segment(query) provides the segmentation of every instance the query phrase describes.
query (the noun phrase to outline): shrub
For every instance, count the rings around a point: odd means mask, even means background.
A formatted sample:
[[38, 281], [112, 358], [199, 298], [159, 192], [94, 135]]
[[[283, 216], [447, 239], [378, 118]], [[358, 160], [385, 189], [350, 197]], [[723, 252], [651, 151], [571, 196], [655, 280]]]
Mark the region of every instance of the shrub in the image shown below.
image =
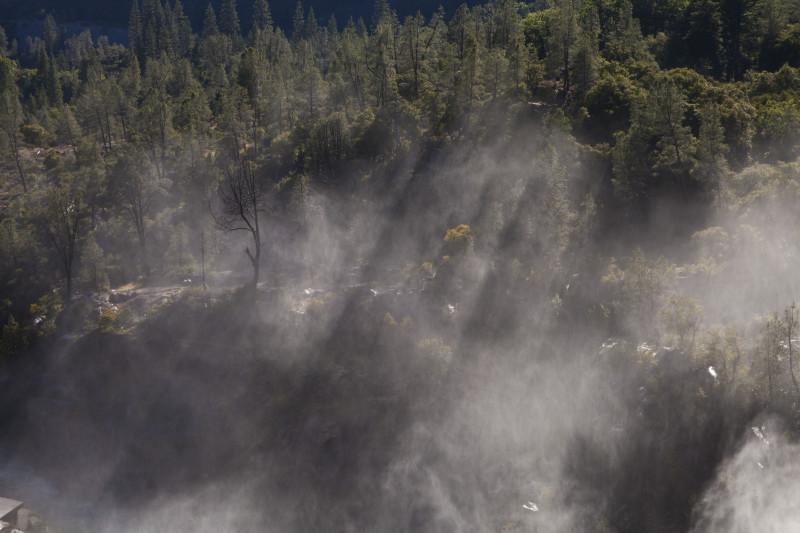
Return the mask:
[[119, 319], [119, 308], [114, 305], [101, 308], [98, 320], [98, 328], [103, 331], [113, 331], [117, 327]]
[[48, 144], [49, 134], [41, 125], [34, 123], [30, 124], [26, 124], [20, 127], [20, 132], [22, 135], [23, 139], [27, 144], [35, 146], [43, 146]]
[[444, 242], [471, 242], [473, 239], [470, 226], [466, 224], [461, 224], [452, 228], [448, 229], [444, 237]]
[[47, 155], [44, 160], [44, 166], [48, 171], [52, 171], [58, 167], [60, 163], [60, 156], [58, 152], [54, 151], [50, 151]]
[[28, 345], [28, 337], [25, 330], [13, 316], [10, 316], [7, 322], [0, 331], [0, 360], [13, 355]]

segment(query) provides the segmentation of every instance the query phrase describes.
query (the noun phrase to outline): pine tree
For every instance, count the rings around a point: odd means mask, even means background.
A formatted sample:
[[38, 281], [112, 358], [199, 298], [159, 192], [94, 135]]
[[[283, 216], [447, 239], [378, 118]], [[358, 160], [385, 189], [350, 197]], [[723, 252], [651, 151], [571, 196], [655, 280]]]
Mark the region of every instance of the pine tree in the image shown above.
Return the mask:
[[307, 39], [311, 40], [315, 40], [319, 31], [319, 27], [313, 6], [309, 8], [308, 15], [306, 21], [304, 35]]
[[393, 18], [393, 13], [388, 1], [389, 0], [375, 0], [373, 8], [372, 29], [374, 30], [380, 24]]
[[173, 11], [173, 15], [175, 27], [176, 50], [179, 56], [186, 56], [192, 49], [194, 42], [194, 36], [190, 20], [184, 11], [181, 0], [176, 0]]
[[756, 4], [756, 0], [720, 0], [720, 9], [722, 24], [722, 38], [725, 57], [726, 74], [727, 80], [737, 80], [741, 78], [745, 65], [744, 47], [745, 36], [750, 32], [754, 18], [753, 10]]
[[157, 57], [159, 49], [157, 29], [156, 25], [153, 23], [149, 23], [145, 25], [143, 44], [143, 51], [144, 57], [148, 58]]
[[223, 0], [221, 7], [219, 21], [219, 27], [220, 31], [234, 38], [240, 37], [241, 31], [241, 27], [236, 5], [236, 0]]
[[581, 7], [581, 0], [557, 0], [555, 4], [557, 9], [551, 34], [550, 52], [548, 56], [551, 68], [562, 81], [563, 96], [566, 97], [571, 91], [571, 78], [573, 59], [572, 54], [578, 35], [578, 17]]
[[616, 61], [624, 61], [629, 58], [638, 59], [645, 59], [648, 55], [643, 38], [639, 21], [633, 15], [633, 5], [630, 0], [620, 0], [613, 5], [609, 16], [611, 20], [600, 36], [603, 41], [602, 46], [604, 57]]
[[205, 14], [201, 34], [204, 39], [219, 33], [219, 29], [217, 23], [215, 12], [211, 3], [209, 1]]
[[5, 29], [0, 25], [0, 57], [7, 55], [8, 43], [7, 35]]
[[305, 25], [304, 9], [301, 0], [298, 0], [296, 4], [293, 20], [292, 31], [292, 41], [296, 42], [304, 37]]
[[689, 127], [684, 124], [687, 106], [686, 98], [675, 84], [670, 80], [660, 80], [651, 92], [646, 104], [647, 108], [652, 114], [654, 132], [660, 139], [658, 145], [657, 166], [676, 168], [679, 173], [686, 168], [693, 142], [693, 138]]
[[728, 169], [725, 155], [729, 149], [725, 143], [725, 132], [722, 122], [719, 106], [715, 104], [707, 104], [701, 107], [699, 135], [697, 141], [697, 165], [694, 171], [696, 179], [709, 191], [718, 190], [723, 176]]
[[46, 56], [47, 58], [45, 74], [45, 84], [48, 100], [51, 106], [57, 107], [63, 105], [63, 94], [56, 63], [53, 59]]
[[129, 16], [128, 31], [129, 48], [135, 52], [136, 54], [141, 56], [143, 48], [143, 27], [141, 14], [138, 0], [133, 0]]
[[161, 22], [159, 25], [159, 31], [158, 35], [159, 47], [160, 52], [165, 52], [170, 56], [174, 56], [177, 50], [177, 28], [173, 11], [167, 3], [166, 8], [161, 10]]
[[716, 0], [693, 0], [687, 8], [686, 21], [688, 27], [684, 38], [688, 55], [687, 62], [699, 72], [716, 76], [721, 74], [721, 47], [722, 43], [719, 5]]
[[332, 38], [338, 35], [339, 28], [338, 27], [338, 23], [336, 17], [332, 12], [328, 21], [327, 25], [327, 29], [328, 35]]
[[20, 184], [26, 193], [28, 189], [26, 174], [20, 152], [19, 129], [24, 119], [24, 114], [20, 100], [19, 89], [17, 83], [17, 72], [16, 63], [9, 59], [0, 57], [0, 131], [6, 138], [6, 144], [10, 149], [15, 162]]
[[775, 49], [779, 36], [785, 25], [786, 21], [783, 13], [781, 9], [780, 0], [761, 0], [759, 8], [759, 22], [761, 37], [761, 44], [759, 52], [759, 68], [766, 70], [775, 70], [781, 67], [780, 59]]
[[359, 17], [356, 23], [356, 32], [359, 37], [363, 38], [367, 38], [369, 35], [369, 31], [363, 17]]
[[48, 52], [51, 56], [54, 54], [55, 46], [58, 40], [59, 34], [59, 29], [52, 15], [48, 14], [43, 23], [43, 39]]
[[587, 5], [581, 14], [580, 29], [573, 55], [572, 76], [574, 83], [574, 90], [581, 98], [589, 90], [596, 76], [598, 53], [599, 24], [598, 13], [594, 5]]
[[268, 29], [272, 29], [273, 25], [273, 20], [269, 4], [267, 0], [255, 0], [253, 8], [253, 27], [261, 30]]

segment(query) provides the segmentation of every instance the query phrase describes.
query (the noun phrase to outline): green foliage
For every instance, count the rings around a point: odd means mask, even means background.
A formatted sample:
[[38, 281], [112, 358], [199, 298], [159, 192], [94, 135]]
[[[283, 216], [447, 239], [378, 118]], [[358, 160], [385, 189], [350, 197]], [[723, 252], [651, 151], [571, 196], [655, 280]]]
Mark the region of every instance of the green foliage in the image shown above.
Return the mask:
[[627, 130], [630, 124], [631, 114], [638, 100], [644, 97], [642, 89], [624, 72], [613, 72], [607, 68], [592, 85], [585, 96], [584, 103], [588, 116], [583, 125], [592, 139], [598, 142], [611, 142], [615, 133]]
[[[232, 167], [238, 176], [252, 176], [258, 196], [276, 194], [255, 209], [304, 224], [304, 210], [319, 191], [364, 195], [394, 183], [416, 157], [422, 166], [456, 146], [479, 146], [488, 141], [520, 148], [508, 133], [521, 126], [550, 135], [546, 141], [531, 133], [530, 149], [550, 162], [530, 171], [548, 173], [545, 185], [517, 186], [529, 211], [509, 233], [531, 239], [531, 250], [517, 250], [510, 271], [518, 282], [544, 279], [536, 260], [558, 271], [571, 251], [587, 244], [595, 225], [645, 221], [663, 197], [708, 209], [718, 205], [737, 213], [795, 194], [796, 171], [791, 165], [765, 167], [762, 162], [790, 161], [800, 155], [800, 75], [795, 65], [799, 21], [782, 2], [737, 0], [613, 1], [564, 0], [526, 5], [508, 0], [398, 18], [387, 2], [377, 2], [375, 19], [325, 27], [298, 1], [292, 28], [275, 28], [268, 1], [253, 1], [253, 26], [242, 31], [236, 0], [209, 3], [196, 36], [181, 3], [147, 0], [130, 3], [127, 49], [88, 32], [62, 37], [54, 19], [45, 19], [43, 39], [17, 48], [0, 38], [0, 135], [4, 152], [0, 205], [14, 197], [10, 210], [0, 215], [0, 282], [12, 301], [0, 318], [29, 323], [29, 303], [73, 280], [75, 293], [100, 291], [138, 279], [185, 278], [198, 272], [203, 241], [220, 253], [231, 241], [213, 231], [214, 190]], [[619, 318], [633, 308], [653, 332], [666, 294], [673, 290], [669, 267], [636, 254], [609, 269], [607, 310]], [[485, 216], [447, 230], [434, 255], [449, 257], [438, 266], [455, 271], [475, 245], [473, 232], [491, 237], [516, 204], [492, 199]], [[694, 266], [711, 273], [727, 259], [715, 256]], [[725, 227], [730, 247], [744, 239], [745, 231]], [[569, 296], [557, 294], [562, 318], [569, 310]], [[566, 162], [562, 146], [574, 147], [580, 155]], [[626, 275], [612, 282], [614, 267]]]
[[105, 332], [112, 332], [117, 330], [119, 326], [120, 312], [118, 308], [112, 305], [113, 306], [105, 306], [100, 309], [97, 324], [98, 330]]
[[659, 311], [659, 317], [667, 337], [667, 342], [676, 342], [678, 348], [685, 352], [690, 352], [694, 350], [696, 338], [703, 318], [703, 308], [697, 301], [685, 294], [676, 294], [669, 297], [664, 305]]
[[642, 251], [637, 249], [632, 256], [619, 263], [613, 257], [609, 262], [607, 270], [600, 281], [610, 290], [609, 300], [614, 321], [627, 315], [634, 323], [624, 327], [633, 326], [635, 331], [640, 331], [645, 338], [654, 331], [658, 312], [661, 310], [664, 294], [674, 281], [674, 268], [663, 259], [649, 260]]
[[[642, 415], [628, 423], [658, 437], [599, 466], [591, 453], [592, 474], [633, 502], [619, 514], [592, 511], [586, 521], [600, 531], [646, 531], [657, 512], [689, 519], [674, 493], [694, 500], [702, 491], [682, 478], [672, 487], [664, 470], [687, 471], [708, 460], [761, 409], [796, 418], [798, 400], [795, 308], [753, 321], [734, 313], [765, 312], [795, 284], [797, 265], [792, 230], [800, 225], [800, 37], [799, 16], [780, 0], [556, 0], [543, 3], [502, 0], [398, 18], [387, 1], [377, 1], [374, 20], [320, 26], [313, 11], [297, 4], [292, 28], [275, 27], [267, 0], [253, 1], [253, 26], [242, 31], [235, 0], [209, 2], [197, 36], [180, 1], [144, 0], [131, 3], [127, 48], [87, 32], [64, 37], [48, 16], [41, 39], [14, 45], [0, 32], [0, 358], [27, 352], [43, 337], [84, 325], [110, 333], [129, 330], [131, 308], [142, 304], [145, 315], [180, 293], [196, 299], [205, 314], [242, 264], [252, 266], [257, 290], [260, 269], [269, 266], [269, 286], [316, 273], [315, 261], [327, 261], [330, 239], [346, 235], [344, 251], [365, 251], [360, 236], [377, 237], [378, 252], [362, 260], [378, 276], [396, 271], [402, 298], [368, 295], [347, 306], [348, 313], [368, 309], [365, 324], [381, 328], [368, 342], [395, 342], [421, 322], [435, 329], [469, 313], [468, 329], [445, 327], [406, 342], [405, 353], [424, 361], [425, 374], [401, 383], [448, 383], [459, 338], [506, 342], [517, 328], [542, 333], [543, 340], [566, 338], [577, 347], [613, 336], [598, 358], [575, 359], [578, 369], [608, 373], [608, 383]], [[623, 459], [655, 466], [648, 491], [614, 473], [627, 471]], [[321, 325], [335, 296], [307, 297], [300, 309]], [[108, 303], [107, 291], [122, 286], [142, 288], [132, 305]], [[400, 308], [418, 290], [421, 314]], [[199, 276], [207, 271], [213, 291], [201, 287]], [[678, 532], [690, 527], [682, 523], [662, 526]]]
[[30, 144], [28, 145], [39, 147], [46, 146], [49, 142], [49, 133], [40, 124], [34, 123], [25, 124], [20, 127], [20, 132], [25, 143]]
[[7, 322], [5, 323], [0, 331], [0, 362], [9, 357], [23, 350], [29, 343], [27, 333], [23, 327], [17, 322], [13, 316], [10, 316]]
[[695, 162], [696, 145], [694, 136], [686, 123], [687, 102], [685, 96], [670, 78], [660, 78], [654, 82], [645, 99], [635, 107], [631, 126], [628, 132], [617, 134], [613, 156], [614, 172], [614, 184], [619, 194], [640, 209], [647, 206], [643, 203], [657, 196], [659, 192], [676, 192], [687, 195], [698, 189], [699, 184], [691, 172]]

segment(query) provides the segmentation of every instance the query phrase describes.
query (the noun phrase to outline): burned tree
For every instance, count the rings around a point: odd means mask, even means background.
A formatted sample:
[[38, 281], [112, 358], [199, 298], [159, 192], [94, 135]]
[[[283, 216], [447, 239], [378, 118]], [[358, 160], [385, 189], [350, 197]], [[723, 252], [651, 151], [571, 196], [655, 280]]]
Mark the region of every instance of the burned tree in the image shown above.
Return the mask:
[[800, 386], [795, 372], [794, 363], [794, 345], [798, 340], [793, 336], [797, 333], [798, 325], [798, 314], [796, 304], [793, 304], [785, 310], [784, 317], [784, 330], [786, 337], [785, 342], [788, 355], [788, 363], [791, 380], [798, 398], [800, 398]]
[[255, 175], [252, 162], [244, 158], [237, 157], [230, 163], [223, 166], [223, 179], [219, 186], [218, 193], [221, 213], [215, 215], [217, 224], [223, 231], [243, 231], [248, 232], [252, 240], [253, 249], [246, 247], [245, 252], [250, 261], [253, 271], [252, 286], [256, 287], [259, 281], [262, 246], [261, 235], [260, 216], [263, 206], [264, 191], [260, 187]]

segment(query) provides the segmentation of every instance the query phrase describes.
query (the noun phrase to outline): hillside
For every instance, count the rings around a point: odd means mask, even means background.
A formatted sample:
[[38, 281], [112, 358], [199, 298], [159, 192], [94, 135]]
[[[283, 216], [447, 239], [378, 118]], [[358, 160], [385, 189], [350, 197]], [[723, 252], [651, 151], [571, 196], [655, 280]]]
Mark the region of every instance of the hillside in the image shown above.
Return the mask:
[[622, 0], [560, 0], [546, 4], [500, 0], [406, 17], [416, 5], [372, 1], [365, 21], [326, 25], [323, 7], [281, 20], [280, 3], [223, 1], [193, 16], [191, 4], [144, 0], [118, 8], [128, 41], [63, 30], [73, 16], [95, 25], [110, 19], [100, 8], [83, 19], [81, 2], [62, 3], [31, 38], [15, 41], [0, 31], [0, 495], [24, 503], [60, 532], [356, 532], [716, 533], [789, 532], [796, 530], [800, 431], [800, 280], [800, 40], [800, 14], [793, 0], [650, 2]]

